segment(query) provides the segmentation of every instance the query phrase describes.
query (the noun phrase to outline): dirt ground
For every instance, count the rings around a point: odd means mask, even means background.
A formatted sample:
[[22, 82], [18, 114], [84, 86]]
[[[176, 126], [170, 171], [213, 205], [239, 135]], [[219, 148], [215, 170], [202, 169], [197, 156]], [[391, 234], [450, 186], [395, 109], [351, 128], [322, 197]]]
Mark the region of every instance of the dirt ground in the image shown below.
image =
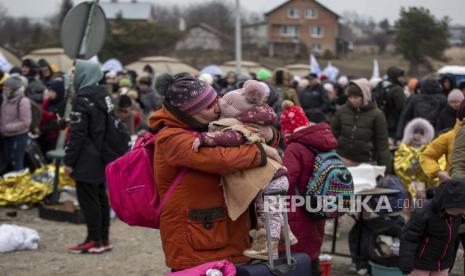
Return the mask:
[[[41, 238], [38, 251], [24, 251], [0, 254], [0, 276], [42, 275], [162, 275], [170, 271], [165, 265], [158, 231], [154, 230], [128, 226], [117, 219], [112, 220], [111, 231], [111, 239], [115, 249], [111, 252], [100, 255], [78, 255], [66, 253], [67, 246], [80, 242], [84, 239], [85, 226], [67, 223], [44, 220], [39, 218], [37, 208], [24, 211], [17, 210], [18, 217], [13, 218], [7, 217], [6, 213], [14, 209], [0, 208], [0, 224], [6, 223], [33, 228], [38, 231]], [[352, 219], [343, 219], [337, 247], [337, 251], [348, 253], [347, 235], [352, 223]], [[333, 275], [337, 276], [350, 275], [348, 271], [350, 260], [346, 258], [334, 257], [333, 262]], [[460, 250], [453, 275], [463, 275], [463, 254]], [[331, 241], [327, 239], [323, 247], [329, 251]]]

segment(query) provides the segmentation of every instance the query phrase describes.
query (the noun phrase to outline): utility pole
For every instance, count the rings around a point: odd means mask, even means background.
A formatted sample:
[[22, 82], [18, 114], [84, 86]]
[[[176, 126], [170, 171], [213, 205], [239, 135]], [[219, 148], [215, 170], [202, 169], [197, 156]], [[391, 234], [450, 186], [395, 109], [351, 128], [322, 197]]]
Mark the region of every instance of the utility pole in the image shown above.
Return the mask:
[[236, 14], [235, 35], [235, 50], [236, 68], [236, 72], [239, 76], [241, 72], [242, 49], [241, 36], [241, 26], [240, 5], [240, 0], [236, 0]]

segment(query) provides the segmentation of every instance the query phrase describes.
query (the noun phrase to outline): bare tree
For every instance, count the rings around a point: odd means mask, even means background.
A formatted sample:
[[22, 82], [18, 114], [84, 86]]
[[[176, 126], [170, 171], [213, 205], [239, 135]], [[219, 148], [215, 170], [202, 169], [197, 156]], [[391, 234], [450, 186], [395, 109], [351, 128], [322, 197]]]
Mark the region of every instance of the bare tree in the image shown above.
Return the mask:
[[162, 26], [173, 29], [178, 29], [179, 25], [179, 21], [183, 18], [183, 15], [180, 9], [177, 5], [168, 6], [164, 5], [155, 5], [156, 17], [156, 21], [158, 25], [162, 25]]
[[200, 4], [193, 4], [188, 7], [185, 11], [183, 15], [186, 20], [188, 26], [192, 26], [201, 23], [205, 23], [211, 26], [224, 33], [229, 34], [234, 30], [234, 7], [228, 2], [215, 0], [207, 2]]
[[55, 35], [60, 35], [61, 25], [68, 12], [72, 9], [74, 5], [72, 0], [62, 0], [62, 2], [58, 11], [51, 17], [48, 20]]

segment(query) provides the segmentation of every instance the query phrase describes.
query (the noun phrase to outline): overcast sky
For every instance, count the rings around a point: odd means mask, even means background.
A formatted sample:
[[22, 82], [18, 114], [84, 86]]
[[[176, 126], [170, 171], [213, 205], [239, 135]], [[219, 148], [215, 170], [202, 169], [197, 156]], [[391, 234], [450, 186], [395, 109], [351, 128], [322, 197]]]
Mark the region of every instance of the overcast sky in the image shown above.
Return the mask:
[[[448, 16], [452, 19], [451, 23], [465, 25], [465, 0], [349, 0], [320, 0], [319, 2], [325, 5], [337, 13], [341, 14], [345, 11], [357, 11], [359, 14], [372, 17], [375, 21], [379, 21], [384, 18], [388, 18], [392, 22], [398, 18], [400, 7], [423, 6], [431, 10], [434, 15], [438, 17]], [[58, 9], [61, 0], [1, 0], [0, 4], [4, 6], [12, 16], [23, 16], [37, 18], [42, 18], [52, 14]], [[241, 0], [242, 7], [252, 11], [262, 13], [266, 12], [281, 4], [285, 0]], [[181, 6], [189, 4], [193, 4], [208, 1], [206, 0], [139, 0], [142, 1], [151, 2], [164, 5], [177, 4]], [[75, 5], [85, 0], [74, 0]], [[234, 4], [234, 0], [223, 0], [229, 2]], [[104, 2], [110, 0], [100, 0]], [[129, 0], [119, 0], [123, 2]]]

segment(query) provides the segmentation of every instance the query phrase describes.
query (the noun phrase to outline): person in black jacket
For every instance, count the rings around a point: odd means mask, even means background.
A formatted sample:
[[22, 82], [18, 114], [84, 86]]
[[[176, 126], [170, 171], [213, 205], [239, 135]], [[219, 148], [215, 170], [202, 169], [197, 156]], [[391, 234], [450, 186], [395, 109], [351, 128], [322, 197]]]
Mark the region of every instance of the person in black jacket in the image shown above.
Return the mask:
[[447, 98], [442, 93], [442, 89], [438, 81], [433, 78], [427, 78], [421, 82], [420, 89], [420, 94], [409, 97], [404, 107], [397, 126], [397, 139], [401, 141], [404, 129], [407, 123], [413, 119], [419, 117], [426, 119], [434, 126], [437, 132], [437, 123], [440, 113], [447, 105]]
[[450, 180], [445, 182], [438, 188], [434, 198], [430, 201], [426, 202], [424, 206], [415, 210], [410, 220], [403, 229], [403, 233], [401, 238], [399, 262], [400, 268], [403, 272], [412, 275], [431, 275], [426, 273], [437, 272], [433, 275], [448, 275], [449, 270], [453, 267], [459, 242], [457, 240], [459, 227], [465, 214], [465, 182], [457, 180]]
[[456, 88], [456, 83], [455, 76], [452, 74], [448, 73], [448, 74], [443, 75], [439, 80], [443, 90], [443, 94], [447, 97], [450, 92], [454, 89]]
[[391, 138], [396, 138], [396, 132], [397, 124], [401, 115], [404, 105], [407, 99], [403, 89], [405, 78], [405, 74], [403, 70], [397, 67], [393, 66], [387, 70], [388, 79], [383, 81], [379, 84], [386, 94], [385, 97], [385, 103], [382, 104], [378, 102], [379, 107], [383, 110], [387, 120], [389, 136]]
[[310, 84], [300, 93], [300, 102], [301, 106], [307, 114], [313, 114], [314, 117], [321, 117], [321, 114], [325, 115], [329, 115], [331, 111], [331, 103], [329, 98], [322, 85], [319, 83], [317, 75], [311, 72], [307, 78]]
[[97, 85], [102, 76], [99, 66], [87, 61], [77, 60], [73, 84], [76, 92], [71, 117], [71, 131], [68, 143], [66, 147], [64, 161], [66, 173], [76, 180], [76, 190], [79, 204], [85, 218], [87, 227], [87, 237], [83, 243], [76, 246], [69, 247], [68, 251], [74, 253], [91, 253], [95, 254], [102, 253], [111, 249], [109, 238], [110, 212], [105, 184], [105, 158], [99, 149], [103, 145], [106, 119], [106, 114], [103, 110], [110, 112], [113, 108], [111, 98], [105, 86]]

